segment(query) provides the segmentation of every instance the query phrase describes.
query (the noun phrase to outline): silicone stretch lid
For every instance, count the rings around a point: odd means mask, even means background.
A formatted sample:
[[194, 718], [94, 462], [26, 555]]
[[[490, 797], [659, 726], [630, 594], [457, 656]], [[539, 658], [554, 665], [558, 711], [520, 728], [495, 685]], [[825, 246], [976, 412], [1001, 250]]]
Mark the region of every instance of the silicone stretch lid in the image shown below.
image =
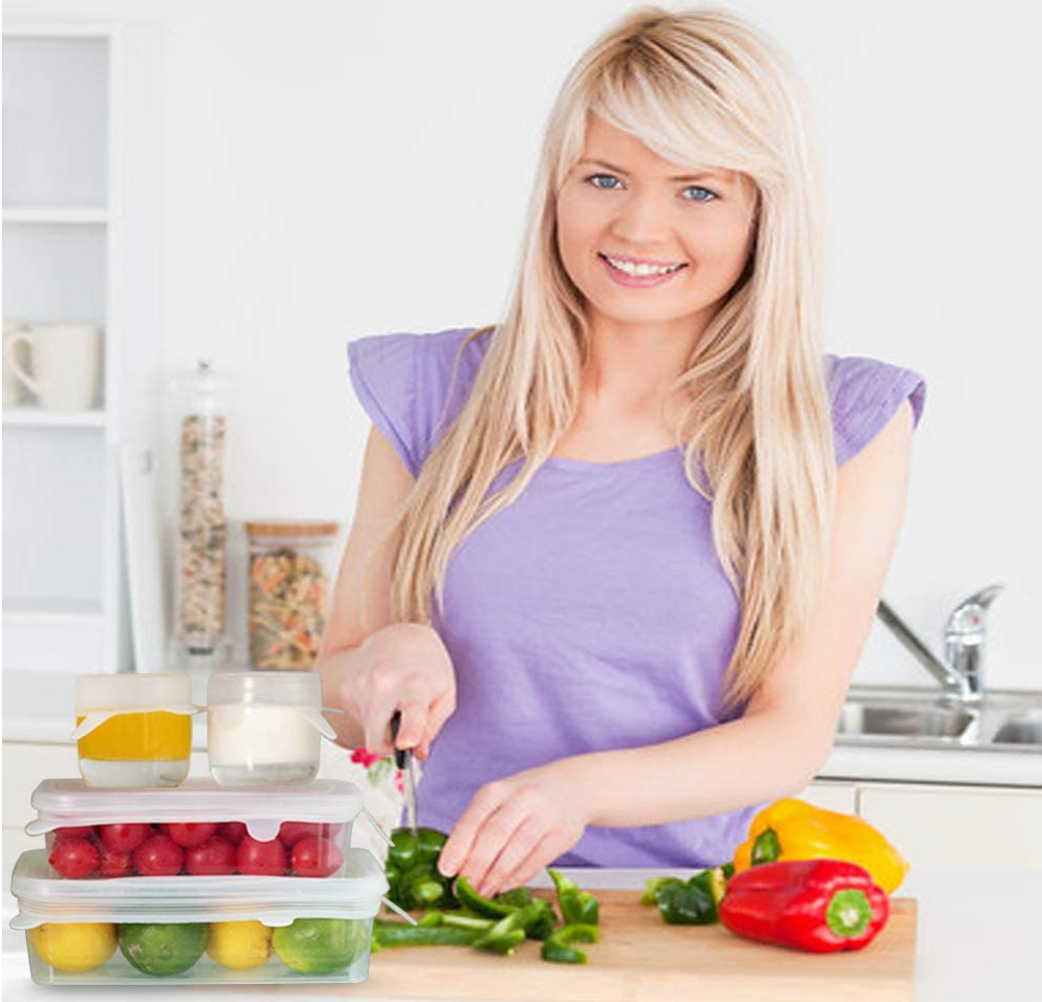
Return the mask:
[[94, 711], [166, 709], [170, 707], [191, 707], [191, 677], [186, 673], [120, 673], [116, 674], [93, 674], [77, 676], [75, 683], [75, 705], [77, 716]]
[[207, 706], [230, 704], [255, 703], [280, 706], [310, 707], [320, 711], [322, 704], [321, 677], [313, 671], [289, 671], [267, 672], [245, 671], [214, 672], [210, 677], [207, 692]]
[[345, 876], [320, 878], [238, 875], [221, 876], [135, 877], [131, 879], [70, 879], [51, 875], [46, 850], [29, 850], [20, 856], [12, 873], [11, 892], [18, 899], [19, 912], [10, 924], [13, 929], [29, 929], [48, 922], [194, 922], [257, 919], [269, 926], [284, 926], [299, 918], [368, 918], [376, 915], [389, 884], [376, 859], [366, 849], [354, 848], [345, 852]]
[[304, 787], [233, 788], [219, 786], [211, 777], [190, 779], [177, 788], [88, 787], [82, 779], [51, 779], [43, 781], [32, 794], [31, 804], [39, 816], [25, 828], [28, 835], [44, 834], [59, 827], [133, 822], [150, 823], [168, 822], [243, 821], [252, 837], [264, 842], [275, 838], [282, 821], [341, 823], [353, 821], [363, 809], [362, 795], [354, 784], [342, 780], [318, 779]]

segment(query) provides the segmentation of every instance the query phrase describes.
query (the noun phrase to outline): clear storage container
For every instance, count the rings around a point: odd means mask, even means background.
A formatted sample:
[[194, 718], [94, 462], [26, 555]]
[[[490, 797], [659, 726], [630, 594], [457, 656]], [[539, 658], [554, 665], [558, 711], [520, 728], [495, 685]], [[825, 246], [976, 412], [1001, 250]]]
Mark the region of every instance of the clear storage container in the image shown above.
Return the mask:
[[72, 734], [77, 743], [80, 772], [87, 783], [95, 787], [168, 787], [180, 785], [188, 776], [192, 737], [191, 716], [199, 710], [191, 702], [191, 679], [187, 673], [165, 673], [143, 674], [85, 674], [76, 678], [75, 689], [76, 726]]
[[271, 521], [246, 523], [249, 549], [249, 659], [252, 667], [258, 669], [308, 669], [314, 664], [325, 628], [333, 578], [334, 546], [339, 528], [337, 522]]
[[39, 984], [284, 984], [358, 982], [367, 979], [373, 919], [389, 886], [375, 858], [363, 848], [347, 851], [343, 875], [322, 881], [256, 876], [188, 877], [174, 881], [159, 876], [119, 881], [65, 880], [51, 876], [43, 849], [22, 853], [13, 870], [11, 890], [20, 908], [10, 927], [25, 931], [32, 979]]
[[54, 875], [72, 879], [185, 875], [208, 877], [241, 874], [277, 876], [328, 877], [344, 872], [353, 821], [364, 810], [359, 789], [352, 783], [336, 780], [319, 780], [304, 788], [229, 789], [208, 778], [190, 780], [176, 790], [90, 789], [80, 780], [47, 779], [39, 785], [30, 799], [38, 817], [25, 827], [29, 835], [46, 835], [45, 861], [49, 861]]
[[311, 782], [319, 770], [321, 736], [334, 740], [335, 733], [322, 714], [322, 690], [320, 677], [312, 672], [259, 672], [240, 671], [213, 673], [208, 684], [207, 707], [208, 711], [207, 730], [208, 760], [211, 774], [219, 784], [233, 786], [303, 785]]

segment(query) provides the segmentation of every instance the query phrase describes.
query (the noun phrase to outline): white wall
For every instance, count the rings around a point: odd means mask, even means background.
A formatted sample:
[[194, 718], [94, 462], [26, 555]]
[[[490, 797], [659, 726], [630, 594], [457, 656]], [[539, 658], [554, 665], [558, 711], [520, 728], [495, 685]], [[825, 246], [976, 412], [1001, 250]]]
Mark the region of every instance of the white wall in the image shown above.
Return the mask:
[[[8, 0], [4, 19], [126, 19], [158, 23], [166, 32], [167, 63], [165, 212], [164, 355], [169, 372], [206, 353], [234, 377], [228, 508], [232, 517], [351, 517], [367, 422], [347, 383], [344, 343], [365, 333], [493, 323], [505, 304], [542, 125], [565, 71], [590, 41], [631, 3], [592, 0], [505, 5], [469, 0], [436, 3], [248, 2], [244, 0]], [[1027, 462], [1038, 453], [1039, 324], [1031, 295], [1039, 261], [1041, 160], [1034, 104], [1042, 89], [1036, 12], [1019, 1], [955, 2], [760, 0], [730, 5], [758, 21], [795, 57], [813, 93], [830, 206], [828, 348], [842, 354], [869, 354], [920, 369], [930, 381], [906, 523], [887, 587], [888, 598], [918, 631], [936, 642], [949, 606], [969, 592], [996, 579], [1008, 585], [992, 615], [991, 684], [1006, 687], [1042, 687], [1031, 622], [1042, 601], [1038, 490]], [[883, 635], [875, 635], [856, 679], [930, 684], [928, 676]]]

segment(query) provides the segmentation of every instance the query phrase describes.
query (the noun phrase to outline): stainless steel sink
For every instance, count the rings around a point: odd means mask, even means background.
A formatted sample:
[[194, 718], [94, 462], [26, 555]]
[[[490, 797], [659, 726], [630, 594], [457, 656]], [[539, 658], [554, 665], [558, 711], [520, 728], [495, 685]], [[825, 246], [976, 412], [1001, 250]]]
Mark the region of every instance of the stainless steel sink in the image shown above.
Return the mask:
[[1015, 712], [1007, 714], [992, 736], [991, 742], [999, 744], [1025, 745], [1042, 747], [1042, 708], [1023, 712]]
[[977, 703], [953, 702], [932, 689], [860, 686], [851, 688], [837, 723], [835, 744], [974, 750], [996, 752], [1042, 753], [1042, 692], [989, 690]]
[[837, 734], [917, 737], [957, 738], [964, 733], [973, 719], [972, 715], [963, 709], [940, 706], [903, 705], [892, 703], [874, 703], [848, 702], [843, 708], [837, 728]]

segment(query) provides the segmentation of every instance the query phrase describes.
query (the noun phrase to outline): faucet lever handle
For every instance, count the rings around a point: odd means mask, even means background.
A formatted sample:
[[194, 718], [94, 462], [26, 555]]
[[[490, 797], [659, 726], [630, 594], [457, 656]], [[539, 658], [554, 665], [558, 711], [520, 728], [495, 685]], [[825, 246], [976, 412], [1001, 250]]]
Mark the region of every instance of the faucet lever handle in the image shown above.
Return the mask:
[[946, 638], [970, 636], [976, 634], [984, 635], [986, 625], [985, 615], [992, 602], [1004, 589], [1004, 584], [996, 583], [981, 589], [958, 604], [950, 614], [944, 632]]

